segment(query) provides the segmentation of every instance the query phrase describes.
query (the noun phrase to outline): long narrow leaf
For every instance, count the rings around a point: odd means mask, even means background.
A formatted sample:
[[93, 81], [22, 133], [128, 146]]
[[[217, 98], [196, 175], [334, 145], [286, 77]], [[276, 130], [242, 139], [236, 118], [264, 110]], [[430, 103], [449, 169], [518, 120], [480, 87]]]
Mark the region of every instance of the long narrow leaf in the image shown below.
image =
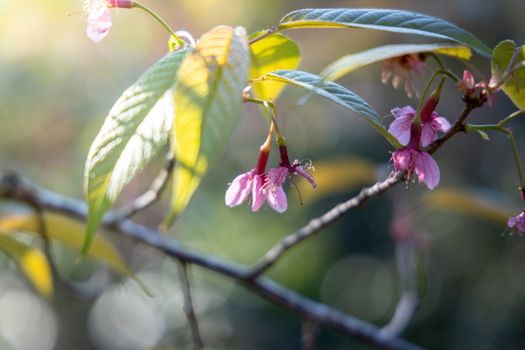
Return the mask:
[[329, 28], [340, 27], [355, 27], [410, 34], [414, 34], [453, 41], [469, 47], [486, 57], [490, 57], [492, 52], [486, 45], [470, 33], [448, 22], [438, 18], [414, 12], [392, 9], [359, 9], [333, 8], [331, 9], [305, 9], [294, 11], [284, 16], [281, 20], [279, 28], [283, 29], [321, 27]]
[[290, 84], [301, 87], [340, 105], [341, 106], [355, 112], [369, 123], [386, 139], [396, 148], [400, 147], [398, 142], [386, 129], [376, 111], [364, 100], [359, 96], [341, 85], [331, 82], [324, 82], [321, 77], [307, 72], [299, 71], [278, 70], [270, 73], [265, 76], [266, 79], [284, 82]]
[[336, 80], [345, 75], [357, 69], [370, 64], [383, 61], [392, 58], [405, 55], [431, 52], [451, 56], [465, 60], [469, 60], [471, 56], [471, 50], [467, 47], [454, 44], [438, 43], [440, 44], [400, 44], [388, 45], [377, 47], [357, 53], [347, 55], [340, 58], [329, 65], [322, 71], [321, 76], [327, 80]]

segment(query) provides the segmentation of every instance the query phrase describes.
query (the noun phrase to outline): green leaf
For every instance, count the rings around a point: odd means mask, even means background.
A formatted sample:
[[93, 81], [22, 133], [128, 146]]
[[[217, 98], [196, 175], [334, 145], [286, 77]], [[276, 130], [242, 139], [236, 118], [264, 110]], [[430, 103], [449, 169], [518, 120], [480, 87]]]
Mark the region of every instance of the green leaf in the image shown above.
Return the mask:
[[335, 61], [329, 65], [322, 71], [321, 75], [324, 79], [331, 80], [336, 80], [345, 75], [357, 69], [370, 64], [386, 60], [392, 58], [406, 55], [422, 53], [434, 53], [446, 55], [458, 58], [465, 60], [469, 60], [471, 56], [471, 50], [467, 47], [454, 44], [441, 43], [439, 44], [398, 44], [381, 46], [368, 50], [357, 53], [344, 56]]
[[324, 82], [319, 76], [309, 73], [301, 71], [278, 70], [267, 74], [264, 80], [272, 80], [279, 81], [301, 87], [314, 93], [330, 100], [345, 108], [349, 109], [357, 113], [369, 123], [395, 147], [399, 148], [400, 146], [397, 140], [386, 129], [376, 111], [364, 100], [359, 96], [351, 91], [340, 85], [332, 82]]
[[230, 137], [240, 115], [242, 104], [241, 94], [247, 83], [249, 60], [248, 42], [244, 28], [239, 27], [219, 26], [204, 34], [200, 39], [195, 50], [184, 59], [178, 74], [174, 96], [177, 113], [171, 134], [174, 141], [172, 146], [176, 161], [173, 177], [174, 181], [171, 210], [165, 223], [168, 227], [180, 212], [185, 208], [209, 167], [218, 158]]
[[[493, 76], [494, 74], [499, 82], [504, 76], [511, 62], [515, 54], [513, 65], [515, 65], [523, 61], [525, 57], [525, 46], [517, 46], [515, 42], [510, 40], [504, 40], [497, 45], [494, 49], [491, 65]], [[525, 109], [525, 67], [522, 67], [515, 70], [505, 81], [503, 85], [503, 90], [517, 107], [521, 109]]]
[[483, 56], [490, 57], [492, 52], [486, 45], [470, 33], [448, 22], [438, 18], [413, 12], [391, 9], [355, 9], [334, 8], [330, 9], [305, 9], [294, 11], [284, 16], [280, 21], [279, 29], [306, 28], [330, 28], [353, 27], [371, 29], [401, 33], [421, 35], [441, 39], [454, 41], [473, 49]]
[[19, 268], [28, 280], [40, 294], [48, 298], [52, 297], [53, 291], [53, 280], [51, 267], [47, 258], [39, 249], [34, 248], [27, 244], [21, 242], [10, 236], [4, 235], [0, 235], [0, 250], [4, 251], [10, 257], [15, 261]]
[[[257, 79], [272, 71], [280, 69], [295, 69], [299, 66], [301, 59], [300, 49], [296, 43], [285, 35], [279, 33], [275, 33], [256, 42], [250, 45], [250, 62], [249, 79]], [[277, 82], [265, 83], [267, 84], [256, 83], [252, 85], [253, 92], [256, 97], [267, 101], [276, 100], [284, 87], [284, 84]], [[249, 39], [259, 36], [261, 33], [250, 34]]]
[[82, 251], [85, 255], [89, 249], [90, 244], [103, 216], [115, 201], [125, 185], [129, 183], [160, 150], [166, 145], [173, 118], [173, 104], [170, 93], [166, 98], [161, 98], [173, 86], [178, 69], [189, 49], [182, 49], [166, 56], [157, 62], [140, 77], [137, 82], [127, 89], [118, 100], [109, 113], [99, 133], [91, 146], [85, 168], [85, 189], [89, 210], [88, 219], [87, 234]]

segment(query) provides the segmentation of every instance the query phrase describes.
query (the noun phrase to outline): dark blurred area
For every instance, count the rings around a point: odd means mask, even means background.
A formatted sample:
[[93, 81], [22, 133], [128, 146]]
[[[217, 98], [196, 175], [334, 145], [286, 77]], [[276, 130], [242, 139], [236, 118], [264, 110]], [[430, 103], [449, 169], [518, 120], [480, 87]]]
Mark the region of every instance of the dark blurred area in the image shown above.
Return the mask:
[[[421, 302], [403, 337], [428, 349], [525, 349], [521, 325], [525, 320], [525, 284], [520, 281], [525, 271], [525, 242], [521, 236], [504, 234], [505, 223], [423, 205], [421, 199], [428, 191], [423, 185], [400, 185], [381, 198], [372, 200], [292, 251], [268, 274], [280, 283], [314, 299], [379, 326], [388, 324], [402, 291], [396, 264], [396, 243], [389, 234], [392, 219], [409, 215], [421, 241], [416, 244], [416, 286]], [[113, 27], [108, 37], [96, 45], [85, 36], [85, 17], [80, 1], [4, 0], [0, 2], [0, 169], [16, 170], [49, 189], [81, 199], [84, 163], [90, 145], [114, 101], [149, 66], [168, 51], [167, 34], [153, 19], [138, 10], [113, 10]], [[150, 249], [109, 233], [109, 237], [154, 296], [147, 296], [134, 281], [115, 276], [97, 262], [76, 262], [76, 252], [58, 246], [57, 259], [62, 274], [85, 292], [77, 294], [57, 283], [54, 297], [48, 301], [36, 294], [8, 258], [0, 254], [0, 349], [67, 350], [108, 349], [191, 349], [191, 336], [182, 307], [182, 297], [175, 263]], [[246, 205], [231, 209], [223, 205], [226, 186], [236, 175], [252, 168], [268, 128], [256, 107], [246, 105], [240, 124], [221, 159], [211, 170], [185, 212], [169, 234], [191, 247], [247, 265], [256, 262], [275, 242], [356, 193], [361, 183], [332, 191], [304, 189], [304, 206], [293, 188], [288, 190], [289, 210], [283, 215], [267, 209], [254, 215]], [[308, 7], [378, 7], [407, 9], [443, 18], [475, 34], [490, 47], [509, 37], [519, 43], [525, 35], [521, 0], [362, 1], [146, 0], [175, 30], [185, 29], [197, 37], [218, 24], [243, 25], [249, 33], [274, 26], [287, 11]], [[207, 349], [301, 349], [301, 320], [293, 314], [272, 305], [226, 279], [193, 266], [194, 301]], [[314, 164], [340, 164], [353, 159], [364, 159], [380, 179], [388, 174], [391, 148], [375, 131], [354, 114], [316, 96], [303, 105], [297, 103], [306, 93], [295, 88], [287, 88], [276, 105], [292, 159], [311, 159]], [[518, 181], [507, 138], [494, 134], [488, 143], [473, 133], [459, 135], [434, 156], [441, 168], [441, 187], [472, 191], [512, 213], [520, 212]], [[299, 69], [318, 74], [327, 64], [344, 55], [385, 44], [434, 42], [428, 38], [356, 29], [307, 29], [285, 32], [299, 43], [304, 57]], [[389, 116], [391, 108], [417, 104], [417, 100], [380, 83], [381, 64], [374, 64], [354, 72], [338, 81], [367, 100], [383, 116]], [[368, 349], [373, 347], [320, 325], [315, 334], [318, 349]], [[471, 117], [473, 123], [496, 122], [516, 109], [507, 97], [499, 93], [494, 108], [477, 109]], [[463, 102], [455, 86], [447, 81], [437, 111], [453, 122], [461, 112]], [[161, 156], [121, 195], [120, 204], [126, 203], [146, 189], [164, 162]], [[150, 227], [157, 227], [167, 210], [167, 198], [136, 218]], [[475, 55], [471, 62], [487, 80], [490, 76], [490, 61]], [[518, 119], [511, 125], [521, 151], [524, 147], [524, 122]], [[443, 61], [459, 76], [467, 66], [446, 57]], [[421, 87], [431, 74], [432, 61], [427, 64]], [[320, 165], [316, 175], [323, 176]]]

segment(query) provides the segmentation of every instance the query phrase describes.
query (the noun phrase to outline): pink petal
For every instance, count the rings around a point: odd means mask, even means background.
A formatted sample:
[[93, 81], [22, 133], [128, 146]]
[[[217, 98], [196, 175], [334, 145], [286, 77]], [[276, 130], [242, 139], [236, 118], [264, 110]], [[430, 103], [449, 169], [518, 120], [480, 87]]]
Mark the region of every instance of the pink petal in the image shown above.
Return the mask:
[[95, 42], [100, 42], [108, 33], [112, 25], [110, 11], [107, 6], [101, 5], [91, 9], [89, 14], [87, 22], [87, 28], [86, 33], [89, 38]]
[[397, 107], [391, 110], [391, 114], [396, 118], [405, 117], [403, 116], [410, 115], [412, 119], [413, 118], [416, 112], [411, 106], [407, 105], [407, 106], [401, 108]]
[[390, 125], [389, 130], [388, 128], [389, 133], [393, 135], [402, 145], [406, 145], [410, 142], [411, 129], [411, 125], [413, 118], [413, 114], [404, 114], [396, 118]]
[[277, 186], [279, 187], [275, 187], [268, 190], [266, 199], [271, 208], [280, 213], [281, 213], [287, 210], [287, 198], [282, 186]]
[[421, 140], [421, 146], [425, 147], [427, 146], [435, 140], [437, 139], [437, 134], [436, 132], [429, 123], [425, 123], [422, 127]]
[[471, 72], [467, 70], [464, 70], [463, 75], [463, 81], [465, 85], [468, 89], [473, 89], [475, 84], [475, 81], [473, 76]]
[[411, 153], [409, 149], [406, 148], [395, 151], [394, 154], [393, 152], [392, 159], [395, 170], [400, 171], [410, 170], [409, 169], [412, 161], [411, 160]]
[[415, 171], [418, 176], [419, 183], [424, 182], [427, 186], [431, 190], [435, 188], [439, 183], [440, 177], [440, 172], [438, 164], [435, 161], [428, 153], [424, 152], [420, 152], [415, 161]]
[[273, 186], [277, 187], [282, 185], [284, 182], [288, 173], [288, 168], [284, 167], [279, 167], [275, 168], [272, 168], [268, 170], [268, 186], [272, 187]]
[[450, 123], [449, 122], [446, 118], [438, 116], [437, 113], [433, 113], [432, 118], [431, 124], [435, 131], [447, 132], [451, 127]]
[[516, 224], [518, 220], [518, 216], [514, 217], [510, 217], [508, 220], [507, 226], [510, 228], [513, 228]]
[[303, 167], [299, 165], [295, 165], [300, 163], [296, 160], [294, 163], [294, 168], [295, 172], [297, 172], [297, 174], [303, 177], [311, 184], [313, 188], [317, 188], [317, 184], [312, 176], [306, 171], [305, 171]]
[[226, 205], [230, 207], [234, 207], [239, 205], [246, 200], [252, 189], [253, 185], [253, 172], [248, 172], [238, 176], [234, 179], [226, 192], [225, 197], [225, 201]]
[[264, 187], [264, 183], [265, 175], [264, 174], [262, 175], [255, 175], [253, 188], [252, 189], [252, 205], [251, 207], [253, 212], [257, 211], [263, 206], [265, 199]]

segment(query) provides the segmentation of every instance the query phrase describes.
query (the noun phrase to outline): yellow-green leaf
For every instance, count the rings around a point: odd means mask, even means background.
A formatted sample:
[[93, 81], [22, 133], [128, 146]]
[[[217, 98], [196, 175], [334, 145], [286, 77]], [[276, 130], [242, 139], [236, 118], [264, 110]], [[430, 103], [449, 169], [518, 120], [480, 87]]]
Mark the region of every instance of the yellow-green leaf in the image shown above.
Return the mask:
[[321, 73], [321, 77], [328, 80], [336, 80], [345, 75], [361, 67], [388, 59], [405, 55], [430, 52], [459, 58], [465, 60], [469, 60], [472, 54], [468, 47], [445, 43], [438, 44], [398, 44], [381, 46], [357, 53], [344, 56], [335, 61], [326, 67]]
[[[508, 68], [514, 55], [514, 65], [524, 61], [525, 55], [525, 45], [521, 46], [517, 46], [515, 42], [510, 40], [501, 41], [494, 49], [491, 64], [492, 72], [499, 80], [503, 78], [503, 76]], [[504, 91], [518, 108], [525, 109], [525, 66], [517, 69], [507, 78], [503, 87]]]
[[470, 192], [458, 189], [449, 188], [436, 190], [427, 193], [424, 198], [424, 201], [427, 206], [456, 213], [466, 214], [490, 220], [500, 224], [505, 224], [511, 215], [511, 213], [498, 205], [490, 202], [483, 198]]
[[[82, 248], [86, 233], [86, 225], [78, 221], [53, 213], [45, 212], [44, 217], [47, 233], [51, 239], [56, 240], [78, 251]], [[127, 276], [131, 275], [131, 271], [127, 266], [122, 257], [115, 247], [108, 241], [101, 236], [97, 235], [93, 239], [91, 248], [87, 256], [104, 263], [111, 267], [116, 272]], [[39, 235], [40, 228], [39, 227], [36, 214], [29, 212], [12, 211], [10, 212], [2, 211], [0, 218], [0, 235], [4, 233], [18, 232], [22, 231]]]
[[219, 26], [204, 34], [200, 39], [195, 50], [185, 58], [178, 73], [174, 97], [176, 109], [176, 116], [172, 130], [172, 149], [176, 159], [171, 210], [166, 221], [167, 225], [171, 224], [176, 216], [185, 208], [209, 167], [219, 156], [230, 137], [240, 115], [242, 100], [241, 94], [247, 84], [249, 60], [249, 50], [245, 29], [240, 27]]
[[48, 298], [52, 297], [53, 291], [53, 280], [51, 267], [47, 258], [42, 251], [19, 241], [12, 237], [7, 235], [0, 235], [0, 250], [4, 251], [9, 256], [14, 260], [27, 279], [40, 294]]
[[[299, 66], [301, 59], [301, 54], [298, 45], [292, 40], [286, 36], [280, 33], [275, 33], [256, 42], [250, 45], [250, 62], [249, 79], [257, 79], [274, 70], [285, 69], [293, 70]], [[258, 83], [257, 82], [252, 85], [254, 95], [258, 98], [269, 101], [276, 100], [282, 90], [286, 85], [278, 82]], [[250, 35], [250, 39], [256, 37], [262, 33], [258, 32]]]

